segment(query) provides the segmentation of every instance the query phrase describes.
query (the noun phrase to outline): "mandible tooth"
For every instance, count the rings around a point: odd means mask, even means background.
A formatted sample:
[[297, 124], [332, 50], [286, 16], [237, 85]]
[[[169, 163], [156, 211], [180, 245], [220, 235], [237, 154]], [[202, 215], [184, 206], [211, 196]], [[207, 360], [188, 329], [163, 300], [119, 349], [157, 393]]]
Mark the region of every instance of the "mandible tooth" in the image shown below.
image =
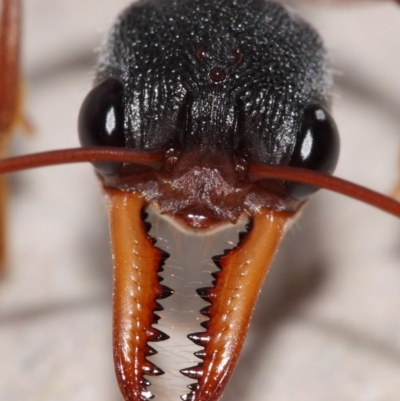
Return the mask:
[[215, 265], [221, 270], [222, 270], [221, 259], [224, 255], [219, 255], [217, 256], [213, 256], [212, 259]]
[[160, 293], [157, 297], [157, 299], [164, 299], [169, 297], [174, 294], [175, 291], [167, 286], [161, 285], [160, 288]]
[[163, 311], [164, 309], [164, 307], [160, 304], [157, 302], [156, 301], [156, 305], [154, 311], [155, 312]]
[[210, 274], [212, 275], [211, 276], [217, 280], [218, 280], [218, 279], [220, 272], [214, 272]]
[[144, 378], [142, 378], [140, 382], [141, 385], [145, 387], [147, 387], [151, 386], [151, 382]]
[[152, 327], [149, 331], [148, 329], [148, 335], [149, 341], [154, 342], [158, 342], [168, 340], [170, 337], [166, 334], [159, 330]]
[[187, 337], [194, 343], [197, 345], [201, 346], [205, 346], [209, 343], [210, 339], [210, 335], [206, 332], [199, 332], [197, 333], [189, 334]]
[[206, 352], [205, 350], [201, 350], [194, 353], [194, 355], [198, 358], [204, 360], [206, 356]]
[[239, 243], [243, 241], [246, 237], [248, 235], [248, 231], [243, 231], [245, 232], [240, 232], [239, 235]]
[[152, 226], [152, 224], [146, 221], [144, 221], [144, 225], [147, 233], [149, 232]]
[[211, 297], [212, 299], [214, 295], [212, 291], [213, 289], [213, 287], [203, 287], [205, 288], [200, 288], [196, 290], [197, 294], [204, 300], [208, 302], [211, 302]]
[[208, 296], [209, 291], [213, 288], [211, 287], [202, 287], [204, 288], [200, 288], [196, 290], [197, 294], [202, 297], [207, 296]]
[[210, 321], [208, 320], [209, 321], [204, 321], [200, 323], [200, 327], [201, 326], [207, 330], [208, 330], [208, 328]]
[[205, 307], [202, 309], [200, 311], [201, 314], [207, 317], [211, 317], [211, 315], [210, 306], [206, 306], [208, 307]]
[[193, 383], [187, 386], [190, 390], [195, 391], [198, 389], [198, 383]]
[[149, 391], [145, 390], [141, 392], [141, 400], [146, 401], [154, 399], [156, 397]]
[[164, 374], [165, 372], [152, 363], [148, 361], [146, 361], [142, 368], [143, 372], [143, 374], [151, 376], [159, 376]]
[[157, 248], [159, 251], [161, 255], [161, 258], [164, 259], [164, 260], [169, 258], [170, 256], [170, 254], [164, 250], [163, 250], [159, 248]]
[[195, 395], [194, 392], [190, 392], [192, 393], [186, 394], [180, 397], [183, 401], [193, 401], [195, 399]]
[[152, 356], [158, 354], [158, 353], [155, 349], [148, 345], [147, 344], [146, 353], [145, 351], [146, 356]]
[[200, 364], [191, 368], [183, 369], [180, 371], [183, 375], [188, 377], [192, 379], [199, 380], [203, 375], [203, 368], [202, 364]]
[[153, 320], [152, 324], [158, 324], [158, 323], [161, 318], [158, 314], [154, 313], [153, 316]]

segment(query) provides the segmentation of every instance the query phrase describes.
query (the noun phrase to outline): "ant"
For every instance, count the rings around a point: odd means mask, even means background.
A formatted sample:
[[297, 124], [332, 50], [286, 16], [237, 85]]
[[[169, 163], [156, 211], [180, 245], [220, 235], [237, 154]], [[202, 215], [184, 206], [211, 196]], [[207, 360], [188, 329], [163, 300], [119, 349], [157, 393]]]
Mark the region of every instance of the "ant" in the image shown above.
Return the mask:
[[[158, 295], [159, 296], [164, 296], [168, 291], [167, 289], [163, 289]], [[156, 159], [151, 159], [153, 160], [146, 160], [146, 163], [152, 163], [156, 162]], [[198, 389], [192, 386], [191, 390], [195, 392]], [[190, 374], [194, 376], [195, 376], [195, 373], [191, 372], [187, 372]], [[204, 295], [203, 293], [203, 296], [208, 297], [210, 297], [210, 294]], [[200, 55], [196, 58], [200, 58], [201, 60], [201, 52], [199, 53]], [[253, 173], [256, 174], [258, 173], [254, 169]], [[218, 81], [218, 79], [214, 79], [217, 81]], [[221, 74], [221, 71], [218, 72]], [[105, 161], [103, 158], [103, 162]], [[246, 239], [243, 240], [246, 241]], [[103, 155], [102, 157], [104, 157]], [[225, 263], [227, 263], [226, 261]], [[155, 335], [154, 333], [153, 335]], [[151, 388], [150, 386], [149, 388]], [[162, 255], [161, 256], [162, 258]]]

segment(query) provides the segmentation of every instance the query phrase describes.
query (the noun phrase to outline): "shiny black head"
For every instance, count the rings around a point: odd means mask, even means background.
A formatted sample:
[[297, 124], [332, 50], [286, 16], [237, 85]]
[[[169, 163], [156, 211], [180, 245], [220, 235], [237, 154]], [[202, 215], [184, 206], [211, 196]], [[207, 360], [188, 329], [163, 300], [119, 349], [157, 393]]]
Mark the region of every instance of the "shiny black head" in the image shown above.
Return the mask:
[[[123, 140], [119, 129], [115, 141], [122, 146], [144, 150], [174, 150], [179, 154], [194, 164], [209, 166], [233, 163], [235, 158], [285, 165], [299, 165], [297, 154], [310, 124], [314, 130], [323, 125], [310, 122], [310, 106], [319, 107], [327, 114], [326, 109], [330, 104], [331, 80], [326, 53], [319, 35], [291, 9], [272, 1], [255, 0], [147, 0], [132, 5], [122, 12], [105, 41], [100, 56], [96, 83], [107, 88], [115, 86], [118, 92], [117, 97], [106, 93], [105, 103], [112, 97], [118, 106], [118, 127], [123, 127]], [[326, 151], [329, 162], [314, 163], [314, 169], [329, 164], [329, 173], [335, 167], [338, 151]], [[307, 193], [292, 187], [288, 189], [294, 197]], [[337, 134], [333, 136], [334, 147], [338, 148]], [[82, 125], [86, 127], [86, 116], [81, 114]], [[323, 131], [315, 143], [324, 141]], [[120, 82], [124, 90], [121, 100], [121, 87], [114, 82]]]

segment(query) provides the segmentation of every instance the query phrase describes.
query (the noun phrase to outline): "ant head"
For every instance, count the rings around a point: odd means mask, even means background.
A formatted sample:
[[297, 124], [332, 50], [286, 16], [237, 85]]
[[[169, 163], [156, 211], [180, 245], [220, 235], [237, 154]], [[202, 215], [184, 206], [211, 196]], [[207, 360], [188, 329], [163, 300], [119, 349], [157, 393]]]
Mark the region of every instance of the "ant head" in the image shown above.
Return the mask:
[[255, 0], [243, 3], [234, 0], [218, 3], [209, 1], [141, 3], [130, 6], [121, 14], [108, 36], [101, 53], [95, 87], [84, 102], [78, 122], [82, 146], [109, 145], [144, 151], [162, 151], [166, 160], [160, 171], [110, 163], [96, 165], [106, 185], [149, 191], [151, 185], [152, 199], [164, 213], [178, 214], [196, 208], [218, 219], [234, 222], [245, 212], [251, 213], [261, 206], [291, 209], [316, 189], [302, 185], [271, 182], [252, 183], [247, 173], [248, 166], [254, 162], [310, 168], [332, 174], [338, 158], [339, 141], [336, 128], [326, 109], [329, 102], [331, 80], [325, 51], [317, 33], [294, 13], [277, 3]]

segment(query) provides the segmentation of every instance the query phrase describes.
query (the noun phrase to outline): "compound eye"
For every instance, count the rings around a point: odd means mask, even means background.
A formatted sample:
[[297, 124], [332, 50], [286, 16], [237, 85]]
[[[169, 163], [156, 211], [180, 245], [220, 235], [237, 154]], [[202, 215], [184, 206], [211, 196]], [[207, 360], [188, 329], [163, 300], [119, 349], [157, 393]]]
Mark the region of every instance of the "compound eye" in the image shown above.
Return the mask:
[[[302, 123], [297, 138], [293, 154], [289, 166], [303, 168], [321, 172], [328, 174], [332, 174], [337, 164], [339, 156], [340, 143], [338, 131], [335, 122], [328, 112], [320, 105], [314, 104], [307, 107], [304, 113]], [[287, 187], [291, 196], [297, 199], [303, 199], [316, 192], [318, 188], [296, 183], [288, 182]]]
[[[93, 88], [86, 97], [81, 107], [78, 120], [78, 127], [79, 139], [82, 147], [98, 146], [125, 147], [124, 122], [124, 88], [121, 82], [110, 77]], [[113, 174], [121, 167], [122, 163], [115, 163], [106, 162], [102, 163], [94, 163], [94, 166], [104, 174]]]

